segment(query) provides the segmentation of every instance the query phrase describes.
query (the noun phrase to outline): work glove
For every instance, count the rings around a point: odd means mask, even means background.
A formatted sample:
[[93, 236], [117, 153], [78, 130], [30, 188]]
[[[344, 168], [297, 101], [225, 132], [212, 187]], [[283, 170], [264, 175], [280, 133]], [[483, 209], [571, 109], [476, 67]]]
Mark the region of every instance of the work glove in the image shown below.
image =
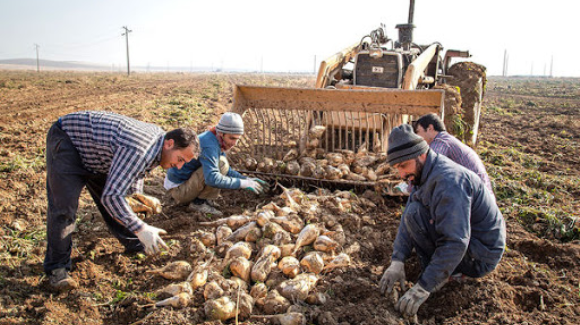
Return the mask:
[[375, 187], [375, 191], [382, 195], [393, 196], [409, 196], [409, 185], [405, 182], [395, 184], [392, 180], [385, 179], [377, 181]]
[[420, 284], [416, 284], [401, 297], [395, 306], [395, 309], [402, 313], [407, 315], [412, 316], [416, 314], [420, 306], [426, 301], [430, 294], [430, 292], [426, 291]]
[[399, 191], [405, 195], [407, 195], [407, 197], [410, 193], [410, 189], [411, 187], [408, 182], [401, 182], [396, 185], [394, 189], [397, 191]]
[[256, 194], [263, 194], [265, 191], [265, 187], [263, 186], [267, 186], [267, 183], [259, 179], [255, 178], [252, 179], [250, 178], [246, 179], [240, 179], [240, 188], [241, 188], [252, 191]]
[[391, 293], [396, 282], [400, 283], [401, 290], [405, 291], [405, 277], [404, 264], [403, 262], [394, 260], [391, 264], [385, 271], [380, 281], [379, 289], [381, 294], [385, 294], [385, 289], [387, 293]]
[[266, 192], [270, 190], [270, 184], [267, 182], [258, 178], [250, 178], [253, 180], [257, 182], [261, 185], [264, 190], [264, 192]]
[[160, 252], [161, 247], [168, 249], [168, 248], [164, 241], [161, 239], [160, 234], [166, 234], [165, 230], [151, 226], [147, 224], [144, 224], [141, 230], [136, 233], [138, 238], [145, 247], [145, 254], [150, 255], [156, 254]]

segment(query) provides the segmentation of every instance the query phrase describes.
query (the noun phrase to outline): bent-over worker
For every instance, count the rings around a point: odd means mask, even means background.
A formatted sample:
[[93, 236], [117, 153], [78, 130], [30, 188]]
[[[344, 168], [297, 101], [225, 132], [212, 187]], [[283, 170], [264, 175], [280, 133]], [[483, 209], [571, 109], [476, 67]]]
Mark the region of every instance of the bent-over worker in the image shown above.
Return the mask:
[[180, 168], [199, 154], [199, 143], [195, 132], [189, 129], [176, 129], [167, 133], [158, 126], [138, 121], [129, 117], [107, 112], [85, 111], [72, 113], [61, 117], [52, 126], [48, 132], [46, 143], [47, 197], [48, 201], [47, 218], [47, 248], [44, 264], [44, 270], [49, 276], [49, 284], [56, 289], [68, 289], [76, 287], [76, 283], [68, 273], [71, 268], [72, 235], [75, 228], [76, 213], [81, 190], [86, 186], [110, 231], [125, 247], [126, 252], [143, 252], [153, 255], [166, 246], [159, 234], [165, 234], [164, 230], [147, 224], [134, 213], [125, 198], [132, 193], [142, 193], [144, 175], [157, 166], [164, 168]]

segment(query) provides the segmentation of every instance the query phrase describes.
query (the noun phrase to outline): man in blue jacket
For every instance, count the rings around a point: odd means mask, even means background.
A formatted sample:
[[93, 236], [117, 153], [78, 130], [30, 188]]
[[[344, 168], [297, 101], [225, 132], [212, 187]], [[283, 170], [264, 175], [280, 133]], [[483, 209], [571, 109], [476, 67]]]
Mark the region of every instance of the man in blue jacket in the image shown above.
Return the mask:
[[431, 150], [424, 139], [415, 134], [411, 125], [405, 124], [393, 129], [389, 137], [389, 148], [387, 154], [387, 162], [398, 170], [401, 177], [414, 185], [402, 216], [397, 235], [394, 242], [391, 263], [384, 273], [380, 283], [381, 292], [391, 293], [395, 283], [399, 282], [403, 291], [405, 281], [404, 262], [414, 249], [419, 258], [422, 272], [416, 284], [401, 297], [394, 308], [409, 316], [414, 315], [430, 294], [443, 286], [451, 276], [481, 277], [493, 271], [501, 259], [505, 248], [506, 235], [505, 222], [492, 194], [478, 175]]
[[219, 197], [220, 189], [246, 189], [258, 194], [263, 193], [267, 184], [262, 180], [255, 178], [250, 179], [230, 168], [226, 155], [227, 151], [235, 146], [245, 131], [242, 118], [239, 114], [228, 112], [223, 114], [216, 126], [199, 135], [201, 153], [199, 157], [185, 164], [181, 169], [173, 168], [169, 169], [165, 179], [164, 186], [169, 192], [175, 201], [180, 204], [190, 203], [189, 210], [218, 215], [223, 213], [217, 209], [217, 205], [213, 200]]

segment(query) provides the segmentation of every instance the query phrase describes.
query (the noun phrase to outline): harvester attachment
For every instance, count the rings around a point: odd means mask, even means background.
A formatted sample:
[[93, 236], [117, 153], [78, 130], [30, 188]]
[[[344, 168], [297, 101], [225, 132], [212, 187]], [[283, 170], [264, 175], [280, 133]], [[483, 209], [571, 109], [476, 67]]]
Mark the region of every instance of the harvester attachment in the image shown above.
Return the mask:
[[233, 168], [251, 176], [304, 186], [339, 188], [390, 187], [400, 182], [395, 172], [386, 163], [387, 141], [391, 129], [403, 123], [408, 123], [412, 117], [430, 113], [442, 114], [444, 94], [443, 90], [410, 90], [375, 88], [357, 89], [276, 88], [271, 87], [235, 86], [232, 111], [242, 115], [246, 132], [228, 156]]

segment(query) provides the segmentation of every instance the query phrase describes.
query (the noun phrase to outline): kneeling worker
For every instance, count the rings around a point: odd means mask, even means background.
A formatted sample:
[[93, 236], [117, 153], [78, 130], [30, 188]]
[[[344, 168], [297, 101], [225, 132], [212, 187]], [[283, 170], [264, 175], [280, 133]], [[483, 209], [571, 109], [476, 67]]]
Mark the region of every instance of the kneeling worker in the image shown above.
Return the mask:
[[246, 189], [258, 194], [263, 193], [268, 183], [256, 178], [247, 178], [231, 168], [226, 157], [226, 152], [235, 146], [245, 131], [242, 118], [239, 114], [228, 112], [223, 114], [218, 124], [199, 135], [201, 152], [199, 157], [185, 164], [181, 169], [173, 168], [169, 169], [164, 182], [164, 186], [169, 192], [174, 200], [180, 204], [190, 203], [189, 210], [219, 215], [223, 213], [217, 209], [217, 205], [213, 200], [219, 197], [220, 189]]
[[380, 282], [380, 291], [390, 293], [395, 283], [399, 282], [403, 290], [405, 280], [404, 263], [414, 248], [419, 258], [422, 272], [416, 284], [401, 297], [395, 306], [397, 310], [410, 316], [416, 314], [419, 307], [428, 298], [430, 294], [440, 288], [453, 276], [482, 277], [495, 269], [503, 255], [506, 241], [506, 229], [505, 222], [492, 194], [478, 175], [430, 149], [425, 140], [414, 133], [412, 126], [405, 124], [393, 129], [389, 137], [389, 148], [387, 154], [387, 160], [391, 166], [395, 167], [404, 180], [412, 182], [413, 188], [403, 213], [394, 243], [391, 264], [386, 270]]

